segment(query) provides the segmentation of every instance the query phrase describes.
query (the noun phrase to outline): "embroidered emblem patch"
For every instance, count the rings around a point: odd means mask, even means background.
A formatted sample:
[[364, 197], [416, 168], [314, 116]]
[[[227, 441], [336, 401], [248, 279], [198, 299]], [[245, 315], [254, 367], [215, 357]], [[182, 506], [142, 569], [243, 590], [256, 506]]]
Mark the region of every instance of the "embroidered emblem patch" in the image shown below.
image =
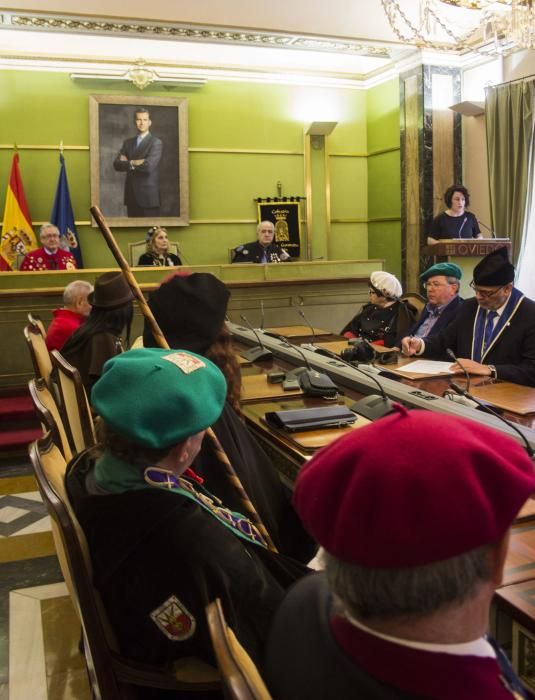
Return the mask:
[[206, 367], [206, 364], [198, 358], [182, 352], [177, 352], [163, 357], [162, 359], [166, 360], [174, 364], [185, 374], [189, 374], [202, 368]]
[[195, 633], [196, 627], [196, 621], [193, 616], [174, 594], [155, 610], [150, 613], [150, 617], [164, 635], [172, 641], [183, 641], [189, 638]]

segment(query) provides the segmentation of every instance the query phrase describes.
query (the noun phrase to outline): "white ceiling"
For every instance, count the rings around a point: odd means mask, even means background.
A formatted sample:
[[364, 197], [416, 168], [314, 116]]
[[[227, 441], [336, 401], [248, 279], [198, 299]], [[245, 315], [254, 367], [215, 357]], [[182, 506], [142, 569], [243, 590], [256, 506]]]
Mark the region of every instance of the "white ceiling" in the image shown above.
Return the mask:
[[[84, 72], [97, 70], [123, 71], [137, 59], [143, 59], [161, 75], [186, 75], [211, 78], [248, 79], [366, 87], [422, 60], [422, 53], [415, 47], [402, 44], [391, 30], [379, 0], [272, 0], [268, 3], [257, 0], [137, 0], [81, 1], [77, 0], [12, 0], [8, 8], [0, 8], [0, 68], [22, 67]], [[446, 57], [434, 55], [433, 62], [445, 62], [450, 65], [467, 59], [450, 54]]]

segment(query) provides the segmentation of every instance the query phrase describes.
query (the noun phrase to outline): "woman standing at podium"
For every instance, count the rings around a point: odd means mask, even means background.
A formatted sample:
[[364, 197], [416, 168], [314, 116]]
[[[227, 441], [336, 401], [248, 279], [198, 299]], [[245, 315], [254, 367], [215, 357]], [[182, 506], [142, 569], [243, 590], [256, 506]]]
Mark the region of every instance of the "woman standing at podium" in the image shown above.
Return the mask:
[[468, 191], [463, 185], [453, 185], [448, 188], [444, 194], [444, 199], [447, 209], [443, 212], [433, 219], [427, 239], [427, 245], [437, 244], [439, 240], [450, 239], [482, 238], [476, 215], [466, 210], [470, 202], [470, 196]]

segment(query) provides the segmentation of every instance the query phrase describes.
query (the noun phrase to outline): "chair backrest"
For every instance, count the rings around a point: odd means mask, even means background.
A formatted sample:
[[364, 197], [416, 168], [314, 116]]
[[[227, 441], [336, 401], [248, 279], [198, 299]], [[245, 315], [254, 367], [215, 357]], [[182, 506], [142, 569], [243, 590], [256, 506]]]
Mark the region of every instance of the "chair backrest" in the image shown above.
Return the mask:
[[40, 317], [29, 312], [27, 316], [29, 323], [34, 325], [38, 327], [42, 335], [46, 338], [46, 330], [44, 325]]
[[73, 451], [75, 454], [95, 445], [96, 441], [94, 424], [88, 399], [78, 370], [68, 363], [58, 350], [53, 350], [51, 356], [56, 375], [63, 416]]
[[134, 700], [138, 697], [136, 686], [170, 689], [176, 691], [203, 692], [220, 688], [219, 676], [214, 669], [201, 662], [197, 665], [194, 660], [184, 660], [174, 674], [165, 669], [145, 666], [124, 657], [117, 650], [116, 642], [98, 591], [93, 586], [93, 570], [86, 537], [70, 504], [65, 485], [66, 463], [57, 447], [53, 444], [51, 434], [47, 435], [30, 445], [29, 452], [39, 489], [52, 521], [54, 540], [65, 580], [82, 625], [84, 650], [94, 700]]
[[35, 374], [37, 378], [42, 378], [50, 389], [51, 383], [52, 363], [49, 352], [46, 346], [45, 338], [37, 324], [33, 323], [28, 323], [24, 329], [24, 335], [28, 346], [34, 369]]
[[[143, 240], [134, 242], [128, 244], [129, 257], [129, 261], [131, 266], [137, 266], [139, 258], [142, 255], [146, 252], [146, 242], [143, 238]], [[180, 251], [179, 244], [175, 242], [169, 241], [169, 252], [174, 254], [180, 257]]]
[[418, 312], [418, 317], [420, 316], [424, 309], [427, 303], [427, 299], [419, 293], [414, 293], [408, 292], [402, 295], [401, 300], [406, 300], [416, 308]]
[[206, 606], [207, 622], [214, 650], [221, 676], [221, 681], [225, 697], [231, 700], [271, 700], [271, 696], [260, 675], [252, 659], [240, 643], [231, 629], [226, 623], [220, 599], [218, 598]]
[[32, 379], [29, 383], [29, 389], [33, 404], [42, 426], [44, 433], [50, 432], [54, 443], [61, 451], [64, 458], [67, 462], [72, 458], [72, 453], [69, 442], [61, 416], [57, 404], [43, 379]]
[[92, 585], [92, 572], [81, 545], [82, 537], [87, 552], [85, 537], [68, 502], [65, 486], [66, 463], [58, 448], [54, 445], [51, 435], [47, 435], [30, 445], [29, 452], [39, 490], [51, 518], [55, 545], [64, 577], [75, 608], [80, 618], [83, 630], [84, 650], [94, 697], [104, 700], [108, 698], [125, 698], [130, 697], [122, 693], [113, 668], [113, 662]]

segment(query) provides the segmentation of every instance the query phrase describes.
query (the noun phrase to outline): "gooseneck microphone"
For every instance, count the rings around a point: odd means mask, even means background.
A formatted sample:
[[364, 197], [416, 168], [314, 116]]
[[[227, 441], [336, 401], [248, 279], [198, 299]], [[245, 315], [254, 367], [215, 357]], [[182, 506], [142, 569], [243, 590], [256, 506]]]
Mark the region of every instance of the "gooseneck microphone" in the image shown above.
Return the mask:
[[308, 327], [309, 327], [311, 331], [312, 345], [315, 346], [316, 341], [314, 328], [306, 316], [303, 310], [302, 309], [298, 309], [298, 313], [305, 322]]
[[492, 229], [487, 225], [483, 222], [479, 220], [477, 220], [478, 224], [482, 226], [488, 231], [489, 231], [492, 237], [492, 238], [496, 239], [498, 237], [497, 236], [494, 230]]
[[329, 357], [359, 372], [363, 375], [373, 380], [379, 389], [380, 395], [371, 394], [357, 401], [349, 407], [350, 410], [371, 420], [377, 419], [393, 411], [393, 404], [386, 394], [384, 388], [379, 381], [377, 377], [361, 369], [358, 362], [350, 362], [345, 360], [335, 353], [325, 348], [318, 348], [317, 354]]
[[507, 419], [488, 405], [484, 403], [453, 382], [449, 383], [453, 390], [458, 394], [467, 398], [475, 403], [484, 411], [498, 418], [516, 432], [521, 438], [524, 444], [527, 453], [531, 458], [535, 454], [526, 437], [516, 426], [513, 422]]
[[258, 346], [254, 346], [247, 350], [240, 353], [244, 358], [251, 362], [255, 362], [255, 361], [272, 359], [273, 355], [272, 351], [265, 347], [259, 335], [245, 315], [241, 314], [240, 317], [242, 321], [246, 324], [247, 328], [253, 332], [258, 342]]
[[452, 349], [448, 348], [446, 350], [447, 355], [454, 360], [455, 363], [460, 367], [464, 374], [466, 378], [467, 383], [466, 388], [466, 392], [470, 392], [470, 376], [466, 369], [463, 365], [458, 359]]
[[264, 328], [265, 319], [264, 308], [264, 304], [263, 300], [260, 300], [261, 320], [260, 329], [263, 330]]
[[288, 338], [280, 334], [270, 333], [270, 335], [283, 341], [289, 349], [293, 350], [301, 356], [307, 368], [299, 367], [287, 372], [282, 385], [285, 390], [297, 389], [301, 388], [304, 394], [310, 396], [322, 396], [328, 398], [335, 398], [338, 394], [338, 388], [327, 374], [319, 372], [312, 367], [302, 349], [290, 342]]

